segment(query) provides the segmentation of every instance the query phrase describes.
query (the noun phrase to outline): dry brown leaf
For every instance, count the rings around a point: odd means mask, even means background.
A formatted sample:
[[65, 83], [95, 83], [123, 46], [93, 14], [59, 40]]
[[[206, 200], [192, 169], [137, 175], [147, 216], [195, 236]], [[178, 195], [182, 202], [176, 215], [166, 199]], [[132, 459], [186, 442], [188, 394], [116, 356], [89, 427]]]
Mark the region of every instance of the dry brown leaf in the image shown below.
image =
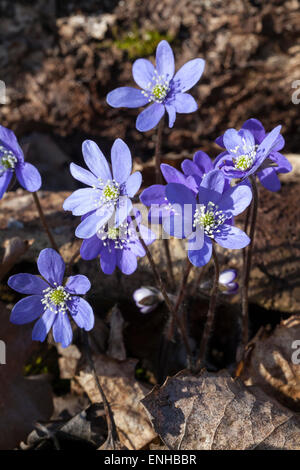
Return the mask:
[[293, 363], [292, 356], [295, 351], [292, 346], [294, 342], [300, 340], [300, 316], [293, 316], [288, 319], [281, 322], [271, 334], [265, 329], [254, 342], [254, 346], [249, 359], [246, 364], [242, 377], [247, 385], [257, 385], [264, 390], [267, 394], [272, 396], [285, 405], [296, 411], [300, 411], [300, 364]]
[[248, 388], [238, 379], [232, 379], [230, 375], [225, 372], [214, 374], [205, 372], [198, 376], [190, 375], [187, 371], [182, 371], [174, 377], [167, 379], [163, 386], [154, 388], [142, 401], [150, 415], [155, 429], [169, 449], [200, 450], [209, 450], [213, 449], [226, 450], [263, 449], [300, 449], [300, 420], [290, 411], [282, 407], [274, 401], [269, 400], [267, 396], [257, 388]]
[[33, 351], [36, 346], [32, 341], [31, 336], [31, 325], [16, 326], [9, 322], [9, 312], [4, 305], [0, 302], [1, 334], [1, 339], [5, 342], [7, 351], [6, 364], [0, 366], [0, 381], [1, 385], [0, 402], [0, 450], [12, 449], [22, 441], [34, 427], [36, 421], [49, 419], [52, 413], [52, 393], [50, 385], [44, 377], [38, 376], [24, 378], [22, 374], [25, 360]]
[[[116, 425], [121, 443], [130, 449], [140, 449], [150, 443], [156, 435], [144, 409], [140, 402], [148, 391], [148, 389], [137, 381], [134, 376], [135, 368], [137, 361], [132, 359], [121, 361], [102, 355], [98, 355], [95, 359], [95, 366], [99, 380], [112, 409]], [[102, 402], [91, 372], [80, 371], [80, 374], [76, 378], [93, 403]]]
[[27, 241], [29, 240], [24, 240], [19, 237], [15, 237], [11, 239], [5, 241], [5, 249], [1, 265], [0, 266], [0, 282], [3, 278], [20, 259], [20, 258], [29, 248], [32, 242]]

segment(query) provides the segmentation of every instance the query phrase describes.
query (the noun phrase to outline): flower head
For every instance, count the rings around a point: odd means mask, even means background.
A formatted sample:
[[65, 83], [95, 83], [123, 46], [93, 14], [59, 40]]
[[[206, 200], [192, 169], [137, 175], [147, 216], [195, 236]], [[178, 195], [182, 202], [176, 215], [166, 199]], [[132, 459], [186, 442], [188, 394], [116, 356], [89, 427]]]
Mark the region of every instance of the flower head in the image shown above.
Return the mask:
[[64, 285], [63, 281], [65, 266], [63, 259], [55, 250], [48, 248], [41, 251], [37, 263], [38, 269], [43, 278], [35, 275], [22, 273], [11, 276], [8, 281], [8, 285], [13, 289], [20, 293], [29, 295], [18, 302], [13, 308], [11, 314], [10, 321], [15, 324], [24, 324], [37, 320], [34, 326], [32, 334], [32, 340], [44, 341], [51, 328], [53, 329], [53, 336], [55, 341], [61, 343], [63, 347], [67, 347], [71, 343], [73, 335], [69, 315], [79, 327], [88, 331], [92, 329], [94, 325], [94, 316], [93, 311], [89, 303], [80, 296], [85, 294], [90, 288], [90, 282], [86, 276], [82, 275], [70, 276]]
[[117, 139], [112, 146], [111, 152], [112, 172], [106, 159], [96, 143], [90, 140], [84, 141], [82, 148], [84, 160], [90, 171], [87, 170], [73, 163], [70, 166], [70, 170], [73, 177], [79, 181], [90, 187], [77, 190], [66, 199], [63, 205], [64, 209], [72, 211], [73, 215], [86, 216], [76, 230], [76, 236], [80, 238], [87, 239], [95, 235], [110, 219], [114, 218], [114, 224], [117, 228], [125, 221], [132, 208], [131, 198], [136, 194], [140, 187], [142, 179], [140, 171], [131, 174], [132, 168], [132, 160], [129, 148], [121, 139]]
[[[151, 244], [156, 238], [153, 232], [146, 227], [140, 224], [141, 216], [137, 210], [134, 221], [131, 217], [127, 217], [126, 221], [117, 228], [110, 225], [109, 223], [99, 229], [97, 233], [91, 238], [83, 240], [80, 251], [82, 259], [90, 260], [100, 256], [100, 264], [101, 268], [105, 274], [112, 274], [117, 266], [123, 274], [130, 275], [137, 269], [137, 257], [143, 257], [146, 253], [139, 239], [139, 235], [142, 237], [147, 245]], [[139, 233], [136, 229], [136, 223], [139, 227]]]
[[133, 298], [135, 302], [137, 307], [139, 308], [140, 312], [144, 314], [149, 313], [156, 309], [159, 303], [163, 301], [163, 297], [160, 291], [154, 287], [148, 286], [144, 286], [134, 291]]
[[203, 72], [205, 64], [204, 60], [199, 58], [190, 61], [181, 67], [174, 76], [175, 66], [173, 51], [167, 41], [163, 40], [158, 44], [156, 52], [156, 69], [149, 60], [143, 59], [139, 59], [134, 62], [132, 70], [134, 79], [136, 83], [142, 90], [130, 87], [120, 87], [110, 92], [107, 96], [107, 101], [109, 105], [116, 108], [121, 107], [136, 108], [151, 103], [137, 118], [136, 126], [139, 131], [145, 132], [155, 127], [161, 119], [167, 110], [169, 118], [169, 127], [173, 127], [176, 117], [176, 113], [189, 113], [197, 110], [197, 105], [193, 97], [186, 92], [196, 84], [200, 78]]
[[231, 129], [227, 130], [223, 136], [219, 137], [216, 141], [219, 145], [225, 147], [226, 151], [222, 152], [215, 161], [215, 167], [223, 171], [225, 176], [232, 178], [245, 179], [256, 173], [260, 181], [266, 188], [272, 191], [277, 191], [280, 187], [280, 182], [276, 173], [285, 173], [291, 171], [291, 166], [287, 159], [278, 151], [284, 147], [284, 140], [280, 133], [281, 126], [277, 126], [268, 135], [259, 120], [254, 119], [250, 119], [245, 122], [240, 130]]
[[181, 184], [171, 183], [166, 186], [166, 195], [174, 210], [170, 217], [163, 220], [163, 226], [166, 232], [175, 237], [188, 239], [188, 258], [194, 266], [202, 266], [207, 264], [211, 257], [213, 240], [224, 248], [235, 249], [243, 248], [250, 243], [249, 237], [241, 230], [233, 225], [233, 217], [239, 214], [251, 203], [252, 193], [248, 185], [243, 184], [227, 189], [225, 176], [218, 170], [213, 170], [204, 176], [197, 196], [188, 188]]
[[24, 155], [22, 150], [18, 143], [15, 134], [10, 130], [0, 125], [0, 199], [2, 198], [8, 187], [14, 173], [22, 187], [31, 192], [37, 191], [41, 186], [41, 177], [37, 169], [32, 165], [30, 163], [24, 162]]
[[235, 280], [237, 276], [237, 271], [234, 269], [228, 269], [221, 272], [219, 278], [219, 285], [222, 293], [226, 295], [232, 295], [236, 294], [239, 288], [239, 285]]

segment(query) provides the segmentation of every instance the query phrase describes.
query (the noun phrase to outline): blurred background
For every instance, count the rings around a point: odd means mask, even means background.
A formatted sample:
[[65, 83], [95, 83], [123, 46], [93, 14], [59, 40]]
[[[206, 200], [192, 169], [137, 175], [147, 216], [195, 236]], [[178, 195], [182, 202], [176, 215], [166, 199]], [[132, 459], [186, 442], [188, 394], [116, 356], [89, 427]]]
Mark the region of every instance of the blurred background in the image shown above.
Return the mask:
[[16, 132], [22, 143], [31, 142], [27, 159], [36, 165], [44, 175], [42, 188], [53, 190], [74, 189], [75, 182], [69, 175], [68, 168], [70, 160], [81, 162], [81, 143], [86, 138], [94, 138], [107, 155], [115, 138], [121, 137], [128, 143], [134, 156], [144, 162], [154, 155], [155, 130], [142, 135], [135, 128], [135, 120], [139, 110], [113, 109], [106, 104], [106, 93], [118, 86], [135, 86], [131, 73], [132, 62], [138, 57], [147, 57], [154, 60], [156, 46], [161, 39], [168, 39], [175, 53], [177, 70], [184, 62], [196, 57], [203, 57], [206, 61], [205, 71], [200, 81], [192, 91], [199, 104], [199, 111], [188, 115], [178, 115], [172, 133], [167, 127], [163, 144], [165, 154], [171, 153], [170, 157], [191, 156], [195, 150], [202, 149], [215, 157], [219, 151], [213, 140], [229, 127], [240, 127], [245, 120], [251, 117], [259, 118], [268, 130], [281, 123], [286, 141], [286, 153], [298, 153], [300, 145], [300, 106], [292, 103], [293, 82], [300, 79], [300, 16], [299, 1], [221, 0], [89, 0], [83, 1], [35, 0], [20, 1], [0, 0], [0, 79], [6, 84], [6, 104], [0, 104], [0, 123]]

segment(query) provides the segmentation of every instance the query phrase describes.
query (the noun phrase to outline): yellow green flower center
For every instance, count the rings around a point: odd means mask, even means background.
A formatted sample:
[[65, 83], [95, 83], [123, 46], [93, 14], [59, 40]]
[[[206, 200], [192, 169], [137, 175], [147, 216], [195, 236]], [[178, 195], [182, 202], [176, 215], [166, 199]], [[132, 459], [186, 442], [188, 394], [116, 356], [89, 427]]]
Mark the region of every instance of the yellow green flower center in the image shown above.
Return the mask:
[[109, 228], [107, 232], [107, 238], [111, 239], [112, 240], [117, 240], [119, 237], [119, 229], [117, 228], [111, 227], [113, 228]]
[[71, 295], [67, 292], [63, 286], [58, 286], [55, 282], [55, 288], [49, 287], [43, 291], [44, 296], [41, 301], [44, 306], [44, 309], [47, 310], [48, 309], [56, 313], [66, 313], [67, 309], [67, 301], [71, 299]]
[[1, 146], [0, 147], [0, 152], [2, 152], [2, 156], [0, 158], [0, 162], [2, 166], [3, 166], [5, 170], [14, 169], [17, 162], [18, 161], [16, 157], [12, 151], [11, 150], [7, 150], [5, 147]]
[[152, 93], [155, 98], [160, 101], [162, 101], [166, 96], [168, 92], [169, 88], [167, 84], [156, 84], [152, 89]]
[[221, 232], [218, 227], [224, 223], [227, 218], [225, 214], [222, 211], [218, 210], [218, 206], [212, 202], [208, 202], [207, 206], [202, 205], [196, 209], [194, 216], [194, 227], [200, 227], [204, 229], [204, 233], [213, 239], [214, 234]]
[[103, 192], [103, 196], [106, 201], [111, 201], [116, 200], [119, 196], [120, 193], [119, 186], [118, 184], [113, 182], [114, 181], [108, 181], [104, 187]]
[[53, 290], [50, 296], [50, 300], [56, 305], [58, 305], [63, 302], [65, 301], [65, 297], [66, 297], [65, 293], [63, 289], [58, 288], [54, 290]]

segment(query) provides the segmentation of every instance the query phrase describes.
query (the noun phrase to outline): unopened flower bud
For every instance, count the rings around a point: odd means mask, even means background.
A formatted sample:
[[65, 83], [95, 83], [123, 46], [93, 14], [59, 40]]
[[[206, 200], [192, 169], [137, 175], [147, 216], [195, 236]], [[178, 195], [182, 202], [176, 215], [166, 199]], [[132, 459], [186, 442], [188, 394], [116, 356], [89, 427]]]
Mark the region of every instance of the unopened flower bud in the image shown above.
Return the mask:
[[154, 310], [163, 299], [161, 292], [157, 289], [153, 287], [149, 286], [144, 286], [134, 291], [133, 296], [134, 300], [138, 308], [140, 309], [141, 313], [148, 313]]

